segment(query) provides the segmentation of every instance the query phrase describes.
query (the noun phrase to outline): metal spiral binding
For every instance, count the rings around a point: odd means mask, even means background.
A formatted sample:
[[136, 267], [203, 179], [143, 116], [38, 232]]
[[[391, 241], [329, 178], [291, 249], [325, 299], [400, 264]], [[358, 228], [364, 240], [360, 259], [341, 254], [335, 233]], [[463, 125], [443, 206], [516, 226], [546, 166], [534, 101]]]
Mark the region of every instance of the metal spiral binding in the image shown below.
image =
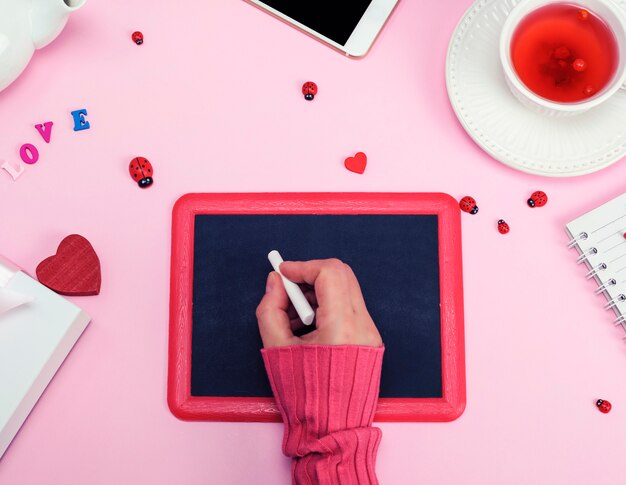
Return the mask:
[[620, 302], [626, 301], [626, 295], [622, 294], [620, 294], [615, 298], [611, 300], [605, 305], [605, 309], [610, 309], [614, 307]]
[[[626, 302], [626, 295], [622, 293], [607, 302], [604, 307], [607, 310], [613, 309], [621, 314], [612, 321], [615, 326], [620, 325], [626, 329], [626, 313], [622, 314], [617, 308], [620, 303]], [[618, 286], [615, 278], [611, 278], [599, 286], [594, 292], [598, 295], [606, 292], [607, 298], [610, 298], [608, 291], [610, 287]], [[598, 254], [597, 247], [591, 247], [580, 254], [577, 260], [577, 264], [588, 261], [590, 256]], [[583, 231], [568, 241], [567, 247], [572, 248], [581, 242], [589, 238], [588, 233]], [[595, 277], [598, 273], [607, 269], [607, 264], [603, 262], [593, 267], [587, 272], [586, 277], [588, 279]], [[626, 334], [622, 337], [626, 342]], [[623, 236], [626, 237], [626, 232]]]
[[568, 242], [568, 248], [572, 248], [574, 246], [580, 241], [585, 240], [588, 238], [588, 234], [585, 232], [581, 232], [580, 234], [572, 239]]
[[604, 263], [600, 263], [589, 271], [586, 275], [586, 278], [589, 279], [596, 275], [599, 272], [603, 270], [607, 269], [607, 265]]
[[595, 291], [596, 294], [600, 294], [602, 293], [608, 289], [608, 287], [616, 285], [616, 280], [612, 278], [602, 285], [598, 287]]
[[594, 247], [592, 247], [587, 250], [581, 254], [577, 260], [578, 265], [579, 264], [593, 254], [597, 254], [598, 250]]

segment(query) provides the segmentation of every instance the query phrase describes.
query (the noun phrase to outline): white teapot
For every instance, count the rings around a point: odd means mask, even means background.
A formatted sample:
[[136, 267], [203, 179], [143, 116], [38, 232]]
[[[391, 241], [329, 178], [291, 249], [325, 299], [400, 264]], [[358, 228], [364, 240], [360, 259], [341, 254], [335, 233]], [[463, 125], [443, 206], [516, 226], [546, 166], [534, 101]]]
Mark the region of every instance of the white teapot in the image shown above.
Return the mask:
[[30, 60], [35, 50], [44, 47], [57, 37], [64, 27], [70, 14], [82, 6], [86, 0], [0, 0], [0, 92], [18, 77]]

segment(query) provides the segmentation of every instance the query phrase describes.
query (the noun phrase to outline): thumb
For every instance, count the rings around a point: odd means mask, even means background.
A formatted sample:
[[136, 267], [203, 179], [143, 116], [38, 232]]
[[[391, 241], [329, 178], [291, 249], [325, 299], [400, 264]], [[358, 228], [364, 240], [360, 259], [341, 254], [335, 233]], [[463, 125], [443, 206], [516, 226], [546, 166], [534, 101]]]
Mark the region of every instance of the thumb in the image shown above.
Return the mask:
[[256, 311], [256, 315], [263, 344], [265, 348], [272, 347], [293, 345], [295, 338], [291, 330], [289, 318], [287, 312], [289, 305], [289, 300], [280, 276], [277, 272], [271, 272], [268, 276], [266, 287], [266, 292], [258, 306]]

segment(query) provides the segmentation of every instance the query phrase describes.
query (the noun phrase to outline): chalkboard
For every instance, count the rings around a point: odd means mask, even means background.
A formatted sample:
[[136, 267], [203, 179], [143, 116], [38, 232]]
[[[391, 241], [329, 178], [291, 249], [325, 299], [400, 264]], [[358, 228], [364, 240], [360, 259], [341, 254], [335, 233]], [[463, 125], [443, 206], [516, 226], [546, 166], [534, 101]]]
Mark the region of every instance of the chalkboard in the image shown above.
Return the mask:
[[381, 379], [381, 397], [441, 397], [441, 354], [439, 298], [437, 215], [195, 215], [192, 358], [191, 396], [272, 396], [259, 350], [262, 346], [254, 312], [263, 294], [267, 275], [272, 269], [267, 259], [269, 250], [279, 249], [283, 258], [299, 260], [338, 258], [350, 265], [358, 278], [368, 309], [382, 336], [386, 348]]
[[[453, 252], [448, 249], [450, 240], [442, 245], [441, 236], [450, 237], [451, 199], [440, 194], [411, 194], [386, 194], [398, 204], [398, 197], [411, 207], [410, 212], [401, 204], [394, 210], [380, 208], [369, 194], [355, 194], [354, 199], [363, 198], [375, 207], [338, 201], [327, 195], [317, 200], [314, 194], [306, 194], [302, 201], [296, 194], [248, 195], [248, 206], [231, 194], [194, 194], [186, 198], [178, 218], [184, 220], [183, 235], [176, 233], [176, 208], [175, 213], [173, 244], [170, 344], [170, 386], [180, 385], [171, 373], [181, 377], [180, 364], [184, 359], [187, 410], [178, 402], [173, 405], [170, 387], [170, 406], [178, 416], [188, 419], [275, 420], [272, 394], [259, 351], [262, 346], [254, 311], [263, 295], [267, 275], [272, 269], [267, 259], [269, 250], [278, 249], [286, 260], [338, 258], [350, 265], [358, 278], [369, 311], [381, 334], [386, 348], [381, 379], [381, 402], [396, 407], [405, 420], [435, 420], [454, 419], [464, 407], [464, 376], [446, 379], [445, 371], [451, 322], [442, 326], [442, 312], [449, 316], [451, 306], [442, 307], [442, 300], [459, 302], [460, 295], [442, 291], [442, 265], [449, 265]], [[453, 364], [462, 367], [462, 315], [457, 307], [453, 312], [454, 345]], [[180, 276], [180, 250], [174, 250], [175, 240], [182, 240], [186, 259], [187, 285], [183, 299], [174, 288]], [[172, 347], [172, 329], [179, 331], [181, 311], [188, 315], [186, 348]], [[450, 379], [462, 399], [448, 413], [424, 412], [428, 405], [450, 408]], [[422, 405], [422, 413], [408, 410], [406, 405]], [[461, 292], [460, 279], [447, 286]], [[190, 412], [193, 405], [201, 406], [201, 414]], [[460, 254], [459, 250], [456, 272], [460, 278]], [[453, 214], [458, 214], [456, 203]]]

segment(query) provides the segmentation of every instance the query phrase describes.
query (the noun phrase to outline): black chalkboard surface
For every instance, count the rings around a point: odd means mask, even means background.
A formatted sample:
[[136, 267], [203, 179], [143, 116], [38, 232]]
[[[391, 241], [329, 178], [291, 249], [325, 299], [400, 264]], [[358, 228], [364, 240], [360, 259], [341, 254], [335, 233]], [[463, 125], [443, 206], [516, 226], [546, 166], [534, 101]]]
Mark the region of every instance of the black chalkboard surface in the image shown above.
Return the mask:
[[304, 260], [336, 257], [350, 265], [359, 280], [368, 309], [381, 334], [386, 347], [381, 380], [381, 397], [442, 397], [439, 295], [438, 220], [436, 215], [195, 215], [191, 395], [197, 396], [272, 396], [259, 350], [262, 346], [254, 312], [263, 294], [267, 275], [272, 269], [267, 259], [269, 250], [278, 249], [285, 259]]
[[271, 267], [266, 254], [276, 248], [286, 260], [338, 258], [351, 265], [360, 283], [367, 306], [386, 345], [376, 421], [448, 421], [457, 418], [465, 408], [465, 384], [460, 210], [456, 201], [446, 194], [398, 194], [330, 193], [280, 194], [187, 194], [178, 200], [173, 210], [169, 340], [168, 403], [174, 415], [187, 420], [254, 421], [279, 421], [281, 417], [271, 392], [260, 353], [261, 345], [255, 314]]

